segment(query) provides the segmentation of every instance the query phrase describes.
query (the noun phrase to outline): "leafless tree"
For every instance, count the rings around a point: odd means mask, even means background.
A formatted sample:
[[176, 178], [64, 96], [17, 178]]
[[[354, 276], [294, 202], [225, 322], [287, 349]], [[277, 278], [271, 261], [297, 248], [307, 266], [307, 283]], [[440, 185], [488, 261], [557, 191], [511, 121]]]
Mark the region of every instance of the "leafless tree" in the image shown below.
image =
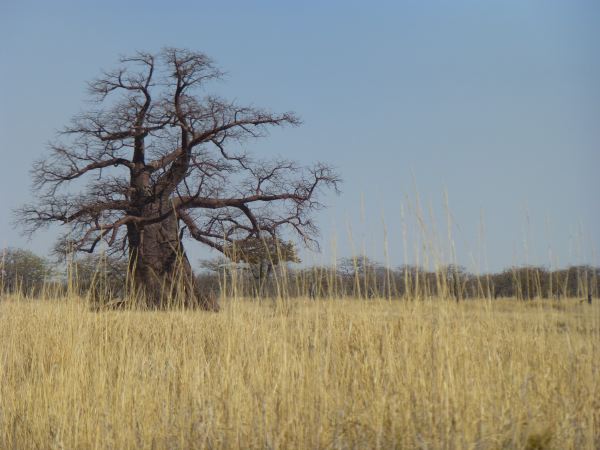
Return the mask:
[[290, 112], [278, 114], [201, 93], [208, 82], [221, 78], [223, 74], [205, 54], [168, 47], [157, 54], [141, 53], [121, 58], [117, 70], [103, 72], [99, 78], [88, 84], [93, 108], [75, 117], [50, 147], [50, 154], [33, 165], [33, 185], [41, 192], [36, 203], [23, 206], [17, 213], [18, 221], [31, 233], [54, 222], [66, 226], [57, 248], [63, 252], [70, 250], [93, 253], [103, 241], [111, 252], [128, 253], [130, 274], [137, 290], [142, 291], [153, 306], [161, 305], [167, 294], [183, 293], [185, 298], [198, 300], [193, 274], [183, 246], [185, 236], [224, 253], [233, 243], [265, 237], [276, 239], [283, 233], [293, 232], [307, 244], [314, 243], [316, 227], [311, 214], [321, 206], [319, 195], [324, 187], [336, 189], [340, 179], [331, 167], [321, 163], [303, 168], [291, 160], [258, 160], [240, 149], [247, 140], [266, 136], [269, 127], [300, 124], [298, 117]]

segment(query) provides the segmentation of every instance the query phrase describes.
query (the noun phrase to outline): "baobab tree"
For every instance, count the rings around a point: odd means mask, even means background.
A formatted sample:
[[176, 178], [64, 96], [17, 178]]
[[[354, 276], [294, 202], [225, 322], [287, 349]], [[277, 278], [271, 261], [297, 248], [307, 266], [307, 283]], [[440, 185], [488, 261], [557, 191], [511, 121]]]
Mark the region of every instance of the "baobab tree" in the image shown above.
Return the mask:
[[337, 189], [339, 178], [330, 166], [320, 163], [307, 168], [285, 159], [264, 160], [250, 156], [242, 147], [250, 139], [264, 137], [270, 127], [295, 126], [301, 123], [294, 113], [274, 113], [201, 93], [208, 83], [222, 77], [222, 73], [206, 54], [168, 47], [157, 54], [141, 53], [121, 58], [117, 69], [103, 73], [88, 85], [93, 108], [75, 117], [50, 146], [48, 155], [33, 165], [33, 186], [40, 192], [37, 203], [23, 206], [16, 215], [28, 233], [52, 223], [64, 224], [65, 230], [56, 248], [61, 252], [78, 251], [91, 253], [102, 245], [111, 252], [121, 252], [129, 257], [129, 270], [135, 289], [143, 293], [152, 306], [161, 306], [167, 295], [180, 294], [191, 302], [199, 302], [198, 291], [183, 243], [187, 237], [225, 254], [232, 244], [265, 237], [276, 240], [290, 232], [308, 244], [315, 243], [317, 228], [311, 214], [323, 205], [318, 198], [324, 188]]

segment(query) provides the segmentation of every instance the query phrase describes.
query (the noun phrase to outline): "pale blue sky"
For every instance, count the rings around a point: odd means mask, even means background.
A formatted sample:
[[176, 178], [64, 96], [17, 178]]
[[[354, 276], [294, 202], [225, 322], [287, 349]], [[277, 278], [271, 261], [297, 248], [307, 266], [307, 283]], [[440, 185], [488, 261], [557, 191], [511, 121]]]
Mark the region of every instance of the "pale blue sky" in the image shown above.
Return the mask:
[[[467, 267], [494, 270], [516, 263], [565, 264], [583, 262], [598, 263], [600, 170], [600, 1], [503, 0], [496, 1], [292, 2], [270, 1], [191, 2], [49, 1], [2, 0], [0, 7], [0, 245], [24, 246], [44, 255], [52, 245], [53, 231], [41, 232], [29, 243], [11, 227], [10, 210], [31, 198], [28, 170], [32, 161], [43, 154], [46, 142], [76, 113], [85, 108], [85, 82], [114, 65], [118, 55], [140, 50], [155, 51], [164, 46], [184, 47], [209, 53], [228, 73], [227, 81], [214, 87], [216, 91], [231, 98], [280, 111], [295, 110], [304, 120], [303, 127], [274, 132], [269, 139], [253, 143], [249, 149], [261, 154], [277, 154], [307, 162], [322, 160], [336, 165], [344, 180], [342, 196], [327, 198], [330, 208], [319, 214], [324, 258], [330, 261], [332, 241], [339, 257], [350, 254], [353, 247], [347, 240], [351, 228], [355, 249], [385, 261], [382, 219], [386, 222], [389, 259], [394, 266], [404, 261], [401, 206], [408, 219], [408, 255], [413, 262], [415, 246], [420, 248], [411, 207], [417, 190], [427, 217], [431, 208], [440, 241], [448, 241], [443, 192], [448, 192], [458, 259]], [[448, 243], [439, 243], [444, 258], [450, 258]], [[197, 248], [190, 250], [195, 259], [205, 254]]]

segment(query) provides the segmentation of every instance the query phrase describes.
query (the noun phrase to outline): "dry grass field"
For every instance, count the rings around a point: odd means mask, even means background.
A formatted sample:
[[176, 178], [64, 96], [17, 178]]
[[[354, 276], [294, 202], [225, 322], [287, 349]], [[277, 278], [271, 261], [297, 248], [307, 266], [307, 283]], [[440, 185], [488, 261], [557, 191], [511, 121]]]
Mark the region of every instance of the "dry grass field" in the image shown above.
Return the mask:
[[466, 301], [459, 304], [440, 300], [413, 301], [351, 300], [264, 302], [236, 299], [224, 301], [222, 313], [118, 311], [93, 312], [78, 298], [34, 300], [6, 298], [0, 303], [0, 449], [127, 449], [250, 448], [308, 449], [329, 448], [525, 449], [600, 449], [600, 304], [588, 305], [577, 300], [549, 301]]

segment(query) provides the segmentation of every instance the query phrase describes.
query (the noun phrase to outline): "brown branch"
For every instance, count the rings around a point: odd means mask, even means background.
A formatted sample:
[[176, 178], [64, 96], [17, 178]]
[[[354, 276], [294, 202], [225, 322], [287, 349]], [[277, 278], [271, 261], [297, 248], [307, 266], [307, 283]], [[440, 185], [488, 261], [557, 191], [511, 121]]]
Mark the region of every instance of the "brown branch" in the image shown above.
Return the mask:
[[183, 154], [183, 148], [178, 148], [173, 151], [162, 157], [147, 163], [146, 167], [152, 171], [155, 171], [166, 167], [173, 162]]
[[206, 237], [196, 225], [190, 215], [185, 211], [180, 211], [180, 217], [187, 226], [191, 236], [198, 241], [203, 243], [223, 253], [224, 253], [224, 247], [217, 243], [212, 241]]
[[241, 207], [249, 203], [260, 202], [271, 202], [279, 200], [289, 200], [302, 201], [307, 199], [295, 194], [284, 193], [286, 194], [268, 195], [251, 195], [246, 197], [234, 198], [218, 198], [196, 197], [181, 197], [175, 200], [174, 203], [176, 207], [191, 208], [198, 208], [213, 209], [231, 207]]

